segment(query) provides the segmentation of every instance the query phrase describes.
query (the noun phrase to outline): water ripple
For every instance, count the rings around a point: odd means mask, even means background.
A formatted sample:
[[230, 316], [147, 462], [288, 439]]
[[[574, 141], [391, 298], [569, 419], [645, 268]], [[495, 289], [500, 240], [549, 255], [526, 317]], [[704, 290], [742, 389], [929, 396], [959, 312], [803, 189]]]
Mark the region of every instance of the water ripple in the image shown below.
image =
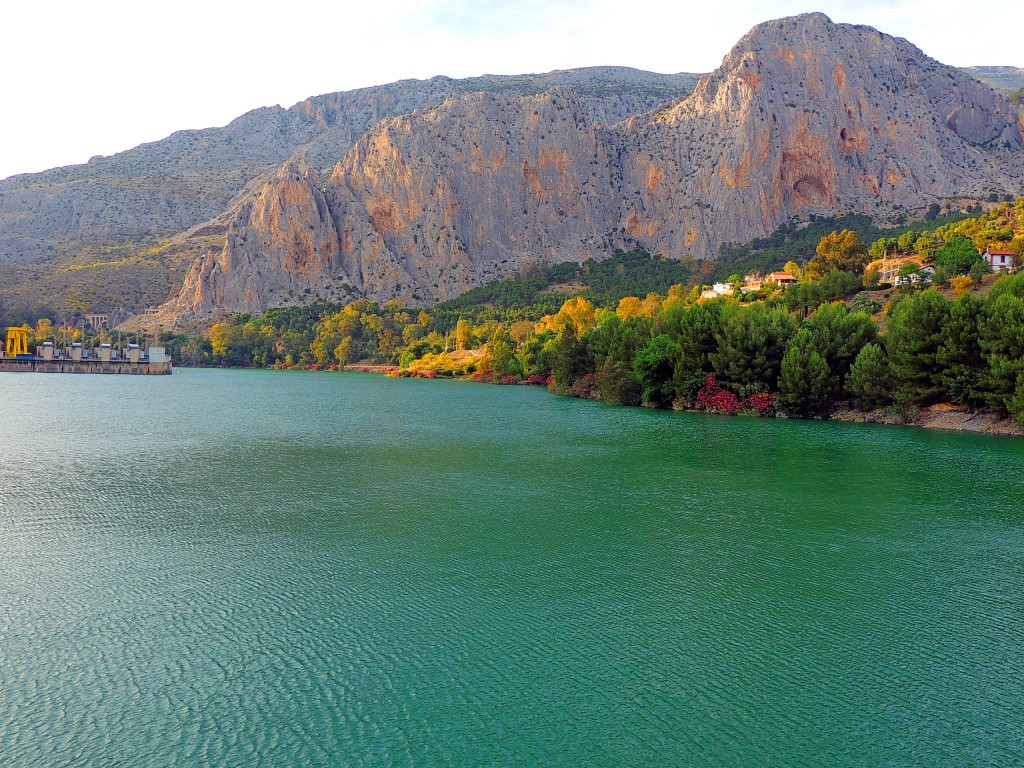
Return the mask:
[[[1024, 484], [1019, 442], [838, 425], [715, 419], [605, 407], [530, 390], [341, 376], [205, 371], [172, 376], [156, 396], [143, 382], [78, 382], [52, 376], [37, 401], [25, 378], [10, 380], [27, 411], [5, 422], [0, 461], [0, 762], [5, 766], [554, 765], [816, 765], [1003, 766], [1024, 763]], [[93, 404], [112, 397], [174, 429], [107, 434]], [[66, 403], [57, 432], [48, 423], [55, 402]], [[183, 422], [201, 401], [204, 418]]]

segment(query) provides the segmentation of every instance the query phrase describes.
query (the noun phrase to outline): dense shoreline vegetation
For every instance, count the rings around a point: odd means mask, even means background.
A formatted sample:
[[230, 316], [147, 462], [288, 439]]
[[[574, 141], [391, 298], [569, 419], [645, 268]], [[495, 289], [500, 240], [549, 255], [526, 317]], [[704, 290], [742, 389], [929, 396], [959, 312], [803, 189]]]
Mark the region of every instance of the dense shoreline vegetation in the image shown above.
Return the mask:
[[[944, 402], [1024, 420], [1024, 273], [990, 276], [980, 254], [989, 245], [1024, 253], [1024, 198], [983, 212], [977, 209], [941, 216], [936, 205], [925, 223], [886, 232], [867, 228], [863, 217], [813, 221], [801, 230], [790, 225], [743, 248], [727, 245], [717, 262], [660, 259], [641, 252], [619, 253], [606, 260], [555, 266], [480, 287], [454, 300], [425, 310], [363, 300], [343, 306], [324, 304], [269, 310], [259, 316], [238, 316], [212, 326], [206, 334], [164, 334], [175, 360], [188, 365], [335, 369], [354, 364], [396, 366], [395, 376], [463, 376], [482, 381], [546, 384], [555, 392], [620, 404], [734, 413], [815, 416], [843, 404], [905, 412], [914, 407]], [[784, 266], [799, 282], [744, 289], [741, 271], [780, 268]], [[904, 260], [897, 287], [880, 282], [877, 264], [883, 259]], [[734, 288], [729, 295], [708, 299], [707, 282], [716, 278]], [[879, 236], [867, 246], [852, 226]], [[920, 271], [923, 262], [935, 265], [930, 282]]]

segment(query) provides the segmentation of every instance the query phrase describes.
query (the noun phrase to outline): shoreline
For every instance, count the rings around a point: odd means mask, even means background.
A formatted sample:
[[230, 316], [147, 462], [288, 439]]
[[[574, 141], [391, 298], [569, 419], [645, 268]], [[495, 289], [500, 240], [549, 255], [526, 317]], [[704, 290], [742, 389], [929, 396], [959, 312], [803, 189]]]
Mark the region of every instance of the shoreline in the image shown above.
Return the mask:
[[[948, 403], [940, 403], [930, 406], [914, 406], [905, 415], [885, 409], [859, 410], [847, 405], [839, 404], [821, 418], [791, 415], [775, 416], [764, 416], [760, 418], [782, 418], [811, 421], [818, 420], [840, 421], [850, 423], [866, 423], [913, 427], [927, 429], [1017, 437], [1024, 437], [1024, 425], [1011, 418], [1002, 418], [993, 412], [981, 411]], [[468, 380], [480, 383], [504, 386], [537, 386], [524, 380], [514, 382], [484, 381], [475, 380], [470, 376], [444, 377], [454, 380]], [[710, 412], [694, 409], [653, 408], [657, 410], [677, 410], [683, 412], [702, 414]], [[547, 387], [548, 392], [559, 396], [572, 397], [576, 395], [556, 392]], [[366, 371], [367, 366], [351, 366], [344, 369]], [[412, 376], [409, 378], [435, 378], [427, 376]], [[620, 407], [654, 407], [645, 405]], [[402, 370], [392, 366], [390, 370]], [[389, 366], [379, 366], [385, 370]]]
[[830, 414], [827, 419], [852, 423], [867, 423], [914, 427], [928, 429], [1017, 437], [1024, 437], [1024, 425], [1011, 418], [1001, 418], [992, 412], [980, 411], [947, 403], [939, 403], [931, 406], [914, 408], [905, 416], [882, 409], [859, 411], [852, 408], [840, 408]]
[[[852, 423], [865, 423], [1024, 438], [1024, 425], [1011, 418], [1001, 418], [994, 413], [946, 403], [940, 403], [929, 406], [917, 406], [902, 414], [885, 409], [859, 410], [846, 404], [841, 404], [819, 417], [806, 417], [793, 415], [773, 416], [763, 416], [759, 418], [781, 418], [811, 421], [831, 420]], [[349, 364], [341, 367], [340, 372], [376, 373], [387, 376], [402, 371], [399, 366], [391, 364]], [[420, 376], [407, 376], [412, 378], [460, 380], [499, 386], [539, 386], [524, 380], [513, 382], [481, 381], [468, 376]], [[313, 370], [327, 372], [339, 372], [338, 367], [297, 366], [291, 369], [279, 370]], [[694, 409], [653, 408], [661, 410], [702, 414], [710, 412]], [[555, 392], [548, 387], [544, 387], [550, 394], [566, 397], [576, 396]], [[255, 370], [250, 368], [232, 368], [236, 370]], [[644, 405], [619, 407], [654, 407]], [[601, 399], [596, 397], [576, 399]]]

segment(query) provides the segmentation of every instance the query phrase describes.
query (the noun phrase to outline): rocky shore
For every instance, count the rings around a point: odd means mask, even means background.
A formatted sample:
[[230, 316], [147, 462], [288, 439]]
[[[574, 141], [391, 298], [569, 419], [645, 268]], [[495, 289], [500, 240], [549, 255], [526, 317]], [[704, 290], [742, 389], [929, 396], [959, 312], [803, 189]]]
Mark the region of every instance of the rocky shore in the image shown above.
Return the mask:
[[849, 408], [839, 409], [831, 414], [830, 418], [834, 420], [863, 423], [879, 423], [956, 431], [1024, 437], [1024, 425], [1012, 419], [1004, 419], [990, 412], [976, 411], [966, 407], [943, 403], [927, 407], [915, 408], [906, 413], [899, 413], [884, 409], [862, 411]]

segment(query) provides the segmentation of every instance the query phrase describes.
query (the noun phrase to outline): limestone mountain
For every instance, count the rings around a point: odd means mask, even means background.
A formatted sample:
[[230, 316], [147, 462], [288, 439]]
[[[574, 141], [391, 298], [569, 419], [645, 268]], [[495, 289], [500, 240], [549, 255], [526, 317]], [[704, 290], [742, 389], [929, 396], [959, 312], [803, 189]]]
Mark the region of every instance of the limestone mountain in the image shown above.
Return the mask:
[[108, 311], [121, 307], [136, 310], [165, 301], [174, 286], [180, 286], [188, 264], [213, 246], [222, 247], [227, 223], [251, 193], [258, 190], [283, 162], [298, 152], [325, 175], [354, 142], [385, 117], [431, 108], [453, 95], [491, 90], [512, 96], [539, 93], [557, 85], [571, 85], [579, 94], [589, 119], [609, 124], [673, 101], [691, 91], [699, 76], [686, 74], [662, 75], [621, 67], [594, 67], [532, 75], [503, 76], [493, 75], [456, 80], [440, 76], [424, 81], [412, 80], [310, 98], [288, 109], [277, 107], [255, 109], [222, 128], [178, 132], [168, 138], [109, 157], [96, 157], [88, 163], [0, 180], [0, 308], [85, 309]]
[[907, 41], [884, 35], [869, 27], [835, 24], [819, 13], [760, 24], [737, 44], [714, 73], [702, 79], [691, 96], [653, 119], [633, 118], [622, 132], [626, 201], [622, 216], [625, 228], [649, 248], [671, 254], [693, 249], [713, 255], [722, 241], [740, 242], [766, 234], [794, 214], [864, 212], [885, 219], [904, 210], [961, 197], [980, 199], [994, 191], [1021, 190], [1022, 128], [1018, 111], [984, 85], [964, 73], [930, 59]]
[[563, 87], [525, 98], [492, 93], [452, 96], [437, 107], [383, 120], [354, 145], [325, 180], [302, 161], [291, 161], [240, 205], [228, 222], [226, 243], [194, 262], [179, 294], [163, 308], [164, 318], [199, 318], [226, 311], [258, 311], [270, 306], [353, 295], [427, 303], [448, 298], [484, 281], [518, 272], [525, 264], [602, 256], [611, 246], [637, 245], [666, 256], [714, 257], [721, 243], [766, 235], [791, 217], [865, 211], [883, 220], [939, 202], [1024, 192], [1024, 144], [1020, 112], [987, 86], [963, 72], [930, 59], [910, 43], [865, 27], [833, 23], [818, 13], [759, 24], [736, 45], [715, 72], [702, 78], [693, 93], [670, 107], [635, 116], [613, 127], [596, 123], [579, 93]]
[[172, 303], [174, 316], [205, 314], [221, 309], [256, 312], [270, 306], [315, 298], [342, 299], [354, 294], [427, 303], [456, 295], [484, 281], [506, 275], [536, 261], [577, 260], [599, 252], [622, 239], [603, 237], [615, 223], [617, 182], [610, 177], [615, 164], [608, 153], [607, 129], [590, 119], [579, 96], [571, 89], [556, 88], [538, 96], [517, 98], [481, 93], [450, 99], [431, 111], [385, 120], [354, 146], [325, 182], [302, 159], [293, 159], [241, 206], [228, 226], [225, 246], [192, 264], [180, 295]]
[[411, 80], [310, 98], [289, 108], [270, 107], [253, 110], [221, 128], [181, 131], [167, 138], [113, 156], [92, 158], [88, 163], [0, 179], [0, 263], [28, 263], [52, 252], [92, 244], [110, 245], [125, 240], [178, 233], [221, 213], [252, 179], [275, 169], [295, 153], [302, 153], [314, 168], [330, 169], [358, 139], [385, 117], [431, 108], [453, 95], [485, 91], [516, 95], [536, 94], [558, 85], [571, 85], [580, 94], [589, 118], [610, 124], [690, 93], [699, 76], [687, 74], [663, 75], [621, 67], [595, 67], [533, 75], [505, 76], [492, 75], [463, 79], [436, 77], [425, 81]]

